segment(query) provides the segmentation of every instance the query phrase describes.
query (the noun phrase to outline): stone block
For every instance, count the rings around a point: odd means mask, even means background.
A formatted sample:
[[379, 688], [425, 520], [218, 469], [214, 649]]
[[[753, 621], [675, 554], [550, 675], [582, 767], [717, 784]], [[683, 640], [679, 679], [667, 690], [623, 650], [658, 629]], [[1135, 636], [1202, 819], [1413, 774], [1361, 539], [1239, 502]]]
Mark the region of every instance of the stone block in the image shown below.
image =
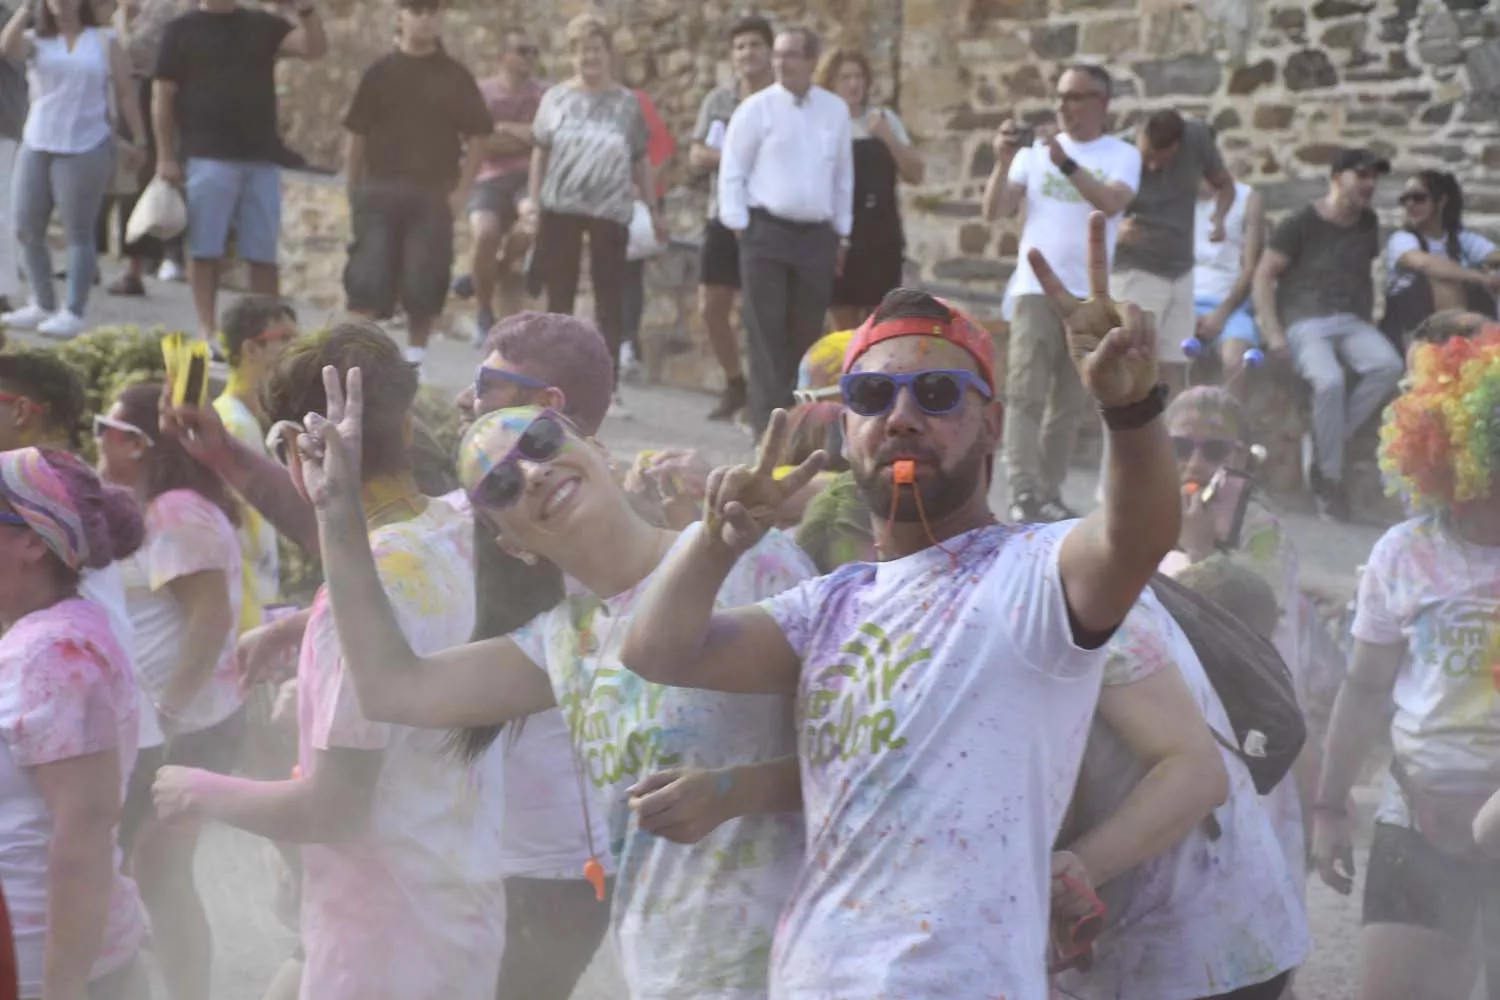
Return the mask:
[[958, 237], [959, 251], [967, 255], [981, 255], [988, 246], [991, 235], [991, 226], [986, 223], [965, 223], [959, 228]]
[[1255, 63], [1239, 67], [1231, 74], [1227, 89], [1229, 94], [1238, 96], [1251, 94], [1262, 87], [1274, 83], [1277, 75], [1277, 65], [1270, 59], [1264, 59]]
[[1491, 144], [1484, 147], [1480, 158], [1483, 166], [1489, 169], [1500, 169], [1500, 145], [1495, 145]]
[[1289, 56], [1284, 66], [1283, 75], [1285, 86], [1293, 92], [1299, 92], [1336, 86], [1338, 82], [1338, 74], [1326, 53], [1315, 49], [1304, 49]]
[[1362, 20], [1350, 20], [1331, 25], [1323, 32], [1319, 39], [1319, 44], [1329, 48], [1359, 50], [1363, 48], [1368, 34], [1369, 24]]
[[1265, 209], [1269, 213], [1283, 213], [1297, 209], [1327, 193], [1328, 183], [1327, 177], [1320, 173], [1318, 175], [1299, 178], [1286, 178], [1265, 184], [1259, 188]]
[[934, 276], [940, 280], [971, 282], [992, 282], [999, 286], [1009, 279], [1014, 267], [1001, 261], [988, 258], [965, 258], [948, 259], [937, 262], [933, 269]]
[[1254, 109], [1252, 115], [1252, 126], [1257, 129], [1276, 130], [1288, 128], [1294, 120], [1296, 111], [1295, 107], [1289, 105], [1271, 104], [1257, 104]]
[[1088, 22], [1083, 26], [1079, 49], [1082, 54], [1090, 56], [1113, 58], [1135, 51], [1140, 42], [1141, 22], [1136, 17], [1102, 19]]
[[983, 33], [996, 21], [1030, 20], [1047, 17], [1048, 11], [1048, 0], [962, 0], [960, 7], [961, 18], [970, 33]]
[[1350, 0], [1318, 0], [1312, 7], [1313, 16], [1318, 19], [1325, 20], [1340, 18], [1356, 14], [1367, 14], [1374, 9], [1375, 3], [1361, 3]]
[[1460, 63], [1464, 57], [1462, 42], [1463, 34], [1451, 11], [1438, 4], [1422, 18], [1416, 53], [1423, 62], [1432, 65], [1446, 65]]
[[1300, 36], [1306, 29], [1306, 12], [1298, 7], [1279, 7], [1271, 10], [1268, 16], [1268, 23], [1276, 30]]
[[1027, 98], [1040, 99], [1050, 97], [1052, 89], [1051, 82], [1043, 76], [1041, 69], [1033, 64], [1021, 65], [1015, 72], [1003, 76], [1004, 82], [1012, 99], [1023, 99]]
[[1343, 148], [1341, 144], [1316, 143], [1299, 147], [1296, 151], [1295, 156], [1300, 162], [1322, 167], [1330, 166], [1334, 159]]
[[1214, 116], [1211, 123], [1216, 132], [1221, 135], [1228, 131], [1239, 128], [1243, 123], [1240, 114], [1231, 107], [1220, 112]]
[[1171, 58], [1138, 62], [1133, 67], [1147, 97], [1185, 96], [1210, 96], [1217, 92], [1222, 79], [1222, 67], [1217, 57], [1207, 53], [1194, 53]]
[[1066, 6], [1071, 11], [1122, 11], [1135, 9], [1137, 5], [1137, 0], [1066, 0]]
[[1049, 60], [1062, 60], [1071, 58], [1077, 53], [1079, 41], [1079, 26], [1074, 23], [1049, 24], [1033, 27], [1030, 33], [1032, 50], [1038, 58]]

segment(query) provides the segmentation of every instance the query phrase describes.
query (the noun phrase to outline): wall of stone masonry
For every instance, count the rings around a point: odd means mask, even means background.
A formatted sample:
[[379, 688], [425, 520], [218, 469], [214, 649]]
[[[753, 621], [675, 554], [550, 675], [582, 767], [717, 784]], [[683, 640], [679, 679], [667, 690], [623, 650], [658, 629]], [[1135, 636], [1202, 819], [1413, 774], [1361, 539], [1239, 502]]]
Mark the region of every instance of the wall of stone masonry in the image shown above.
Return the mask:
[[[979, 196], [992, 162], [991, 138], [998, 123], [1013, 113], [1035, 122], [1051, 118], [1050, 81], [1072, 59], [1105, 62], [1119, 81], [1114, 124], [1123, 130], [1156, 108], [1175, 107], [1213, 122], [1234, 172], [1263, 191], [1270, 211], [1278, 216], [1323, 191], [1329, 159], [1342, 144], [1364, 144], [1392, 157], [1399, 175], [1429, 166], [1455, 171], [1465, 186], [1469, 224], [1500, 237], [1500, 122], [1500, 9], [1478, 0], [953, 0], [768, 0], [758, 8], [778, 23], [808, 22], [832, 43], [866, 47], [876, 67], [877, 99], [895, 105], [928, 158], [928, 183], [904, 192], [911, 273], [923, 282], [995, 296], [1014, 268], [1014, 227], [992, 227], [979, 219]], [[618, 45], [629, 81], [647, 89], [684, 145], [702, 94], [729, 76], [723, 33], [742, 8], [729, 0], [684, 5], [666, 0], [614, 0], [603, 8], [620, 27]], [[311, 67], [289, 63], [282, 72], [282, 119], [292, 145], [320, 164], [339, 165], [339, 118], [361, 70], [388, 47], [393, 21], [382, 1], [324, 0], [335, 55]], [[697, 333], [692, 252], [682, 248], [651, 264], [646, 340], [654, 371], [671, 382], [713, 388], [719, 376]], [[336, 185], [289, 180], [285, 258], [291, 291], [335, 302], [348, 219]], [[582, 0], [540, 4], [452, 0], [446, 31], [450, 49], [481, 75], [492, 66], [505, 25], [522, 24], [540, 40], [552, 76], [567, 74], [560, 29]], [[706, 190], [679, 159], [670, 169], [668, 206], [675, 234], [692, 239], [699, 229]], [[1382, 186], [1378, 206], [1387, 225], [1396, 222], [1398, 180]], [[1295, 438], [1301, 429], [1288, 422], [1282, 435]]]

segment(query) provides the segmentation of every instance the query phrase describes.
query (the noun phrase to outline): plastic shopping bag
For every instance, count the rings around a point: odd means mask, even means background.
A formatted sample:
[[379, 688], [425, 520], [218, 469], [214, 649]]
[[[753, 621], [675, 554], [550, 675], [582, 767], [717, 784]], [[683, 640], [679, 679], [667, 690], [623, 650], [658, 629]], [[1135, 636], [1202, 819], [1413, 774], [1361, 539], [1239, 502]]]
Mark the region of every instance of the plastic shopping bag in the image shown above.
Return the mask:
[[633, 261], [642, 260], [660, 252], [664, 248], [657, 240], [650, 210], [645, 201], [637, 200], [634, 204], [634, 209], [629, 231], [627, 250], [627, 259]]
[[146, 236], [152, 236], [164, 240], [177, 236], [185, 230], [187, 222], [187, 209], [182, 193], [174, 186], [158, 177], [153, 177], [141, 194], [127, 224], [126, 231], [126, 241], [132, 243]]

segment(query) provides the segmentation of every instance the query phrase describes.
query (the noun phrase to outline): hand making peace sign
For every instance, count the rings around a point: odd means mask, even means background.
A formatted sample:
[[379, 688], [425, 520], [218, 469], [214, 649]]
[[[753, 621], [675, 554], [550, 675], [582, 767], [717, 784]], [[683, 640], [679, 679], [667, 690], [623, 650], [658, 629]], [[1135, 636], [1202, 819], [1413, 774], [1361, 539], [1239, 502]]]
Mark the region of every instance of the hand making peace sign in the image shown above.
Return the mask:
[[1106, 237], [1107, 222], [1103, 213], [1095, 212], [1089, 218], [1087, 261], [1089, 277], [1089, 298], [1081, 301], [1065, 288], [1039, 249], [1031, 249], [1028, 259], [1044, 292], [1063, 319], [1070, 353], [1084, 383], [1102, 408], [1124, 407], [1145, 398], [1159, 381], [1154, 319], [1133, 304], [1115, 304], [1109, 296], [1109, 259]]
[[754, 467], [743, 465], [717, 468], [708, 476], [705, 501], [705, 529], [710, 536], [737, 556], [752, 548], [773, 524], [776, 512], [788, 498], [800, 491], [826, 464], [827, 454], [817, 450], [787, 476], [778, 480], [773, 471], [780, 466], [787, 439], [787, 411], [780, 409], [773, 412]]
[[358, 367], [349, 368], [345, 385], [341, 385], [338, 370], [332, 366], [325, 366], [323, 371], [327, 416], [309, 412], [304, 419], [304, 431], [298, 437], [295, 445], [298, 461], [293, 475], [304, 495], [316, 508], [323, 509], [336, 500], [358, 500], [362, 474], [361, 463], [363, 408], [362, 374]]

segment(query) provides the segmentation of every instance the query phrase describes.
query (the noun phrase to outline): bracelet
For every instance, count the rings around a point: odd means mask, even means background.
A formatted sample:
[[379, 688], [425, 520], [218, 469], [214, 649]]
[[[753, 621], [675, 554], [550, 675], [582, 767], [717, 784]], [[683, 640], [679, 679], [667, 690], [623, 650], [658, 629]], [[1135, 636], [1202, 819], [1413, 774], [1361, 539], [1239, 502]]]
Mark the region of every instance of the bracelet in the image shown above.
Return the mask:
[[1076, 172], [1079, 166], [1077, 162], [1068, 156], [1058, 168], [1065, 177], [1069, 177]]
[[1135, 402], [1121, 406], [1100, 408], [1100, 415], [1107, 428], [1111, 431], [1130, 431], [1140, 429], [1161, 415], [1165, 410], [1169, 391], [1166, 383], [1158, 383], [1146, 396]]

